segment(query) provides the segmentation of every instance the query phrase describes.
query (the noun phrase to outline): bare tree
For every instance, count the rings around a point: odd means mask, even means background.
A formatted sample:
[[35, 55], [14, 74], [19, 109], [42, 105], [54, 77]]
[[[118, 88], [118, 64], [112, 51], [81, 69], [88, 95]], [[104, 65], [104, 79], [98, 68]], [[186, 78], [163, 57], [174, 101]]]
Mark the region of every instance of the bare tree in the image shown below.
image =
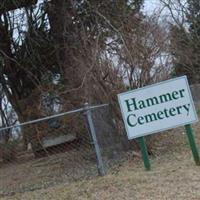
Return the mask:
[[[1, 83], [6, 96], [16, 112], [20, 121], [26, 121], [38, 118], [48, 113], [43, 111], [45, 106], [42, 103], [45, 94], [51, 99], [58, 97], [62, 102], [62, 109], [67, 110], [81, 105], [86, 102], [93, 103], [100, 103], [109, 102], [112, 106], [117, 120], [121, 120], [118, 109], [116, 94], [129, 88], [136, 88], [167, 78], [170, 70], [169, 64], [171, 60], [168, 54], [168, 43], [166, 31], [159, 24], [159, 15], [150, 17], [145, 17], [140, 11], [142, 1], [94, 1], [78, 1], [52, 0], [40, 2], [35, 6], [30, 6], [21, 1], [15, 8], [25, 7], [16, 11], [8, 11], [14, 8], [11, 6], [3, 6], [4, 11], [1, 15], [0, 24], [0, 33]], [[34, 152], [41, 148], [40, 139], [49, 131], [47, 123], [45, 127], [41, 127], [39, 131], [31, 128], [24, 129], [24, 134], [23, 136], [26, 146], [31, 140]], [[55, 75], [60, 76], [56, 84], [55, 82]], [[34, 133], [37, 133], [37, 137], [33, 140]], [[37, 1], [28, 1], [33, 4]]]

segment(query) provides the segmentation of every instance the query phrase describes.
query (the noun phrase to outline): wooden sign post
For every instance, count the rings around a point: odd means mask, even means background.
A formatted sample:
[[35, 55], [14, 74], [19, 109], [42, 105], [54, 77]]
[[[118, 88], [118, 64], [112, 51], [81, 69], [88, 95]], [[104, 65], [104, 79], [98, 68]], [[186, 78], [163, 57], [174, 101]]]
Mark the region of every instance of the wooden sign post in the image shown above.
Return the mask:
[[194, 160], [197, 166], [198, 165], [199, 167], [200, 163], [200, 158], [198, 149], [196, 145], [195, 139], [194, 137], [192, 128], [190, 124], [186, 125], [185, 124], [185, 128], [189, 143], [193, 156]]
[[143, 160], [145, 169], [148, 171], [152, 168], [151, 167], [149, 159], [147, 147], [145, 142], [145, 138], [143, 137], [141, 137], [137, 139], [139, 143], [140, 147]]

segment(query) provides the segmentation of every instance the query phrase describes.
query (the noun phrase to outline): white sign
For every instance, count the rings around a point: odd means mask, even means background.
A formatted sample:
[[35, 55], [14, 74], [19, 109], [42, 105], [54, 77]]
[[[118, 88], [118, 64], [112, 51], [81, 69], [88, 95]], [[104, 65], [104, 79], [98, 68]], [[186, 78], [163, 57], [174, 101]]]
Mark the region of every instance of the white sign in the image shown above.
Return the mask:
[[194, 105], [190, 90], [186, 76], [179, 77], [169, 80], [148, 86], [134, 90], [119, 94], [118, 93], [118, 98], [129, 140], [131, 139], [151, 134], [157, 132], [176, 127], [181, 126], [192, 123], [198, 121], [198, 119]]

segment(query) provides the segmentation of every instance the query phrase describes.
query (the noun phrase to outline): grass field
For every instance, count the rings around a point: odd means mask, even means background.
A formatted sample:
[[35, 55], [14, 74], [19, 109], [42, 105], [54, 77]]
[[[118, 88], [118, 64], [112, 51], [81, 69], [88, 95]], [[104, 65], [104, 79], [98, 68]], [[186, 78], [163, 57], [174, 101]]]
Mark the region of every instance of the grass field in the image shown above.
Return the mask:
[[[147, 172], [144, 170], [142, 160], [138, 157], [134, 157], [131, 152], [127, 153], [127, 160], [111, 171], [104, 177], [94, 177], [87, 180], [81, 180], [70, 183], [63, 183], [55, 186], [29, 192], [19, 193], [1, 198], [3, 200], [11, 199], [22, 200], [46, 200], [44, 199], [51, 200], [130, 200], [134, 199], [147, 200], [165, 200], [184, 199], [192, 200], [190, 199], [199, 200], [200, 198], [200, 166], [196, 166], [193, 160], [186, 136], [184, 133], [184, 129], [180, 128], [159, 135], [155, 135], [150, 139], [154, 141], [153, 154], [150, 158], [152, 167], [151, 171]], [[200, 127], [199, 129], [200, 122], [194, 126], [198, 146], [200, 146]]]

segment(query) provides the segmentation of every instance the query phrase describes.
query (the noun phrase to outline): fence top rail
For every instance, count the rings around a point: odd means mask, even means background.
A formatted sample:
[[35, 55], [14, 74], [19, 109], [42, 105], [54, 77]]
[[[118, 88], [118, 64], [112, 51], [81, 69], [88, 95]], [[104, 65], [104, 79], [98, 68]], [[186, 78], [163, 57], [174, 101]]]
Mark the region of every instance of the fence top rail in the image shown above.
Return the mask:
[[71, 114], [81, 112], [85, 112], [89, 110], [93, 110], [99, 108], [105, 107], [109, 105], [110, 104], [104, 104], [92, 106], [89, 106], [86, 102], [85, 107], [84, 107], [77, 109], [65, 112], [64, 112], [57, 114], [41, 118], [29, 121], [14, 125], [1, 128], [0, 127], [0, 132], [8, 129], [19, 127], [32, 124], [48, 120], [60, 117]]

